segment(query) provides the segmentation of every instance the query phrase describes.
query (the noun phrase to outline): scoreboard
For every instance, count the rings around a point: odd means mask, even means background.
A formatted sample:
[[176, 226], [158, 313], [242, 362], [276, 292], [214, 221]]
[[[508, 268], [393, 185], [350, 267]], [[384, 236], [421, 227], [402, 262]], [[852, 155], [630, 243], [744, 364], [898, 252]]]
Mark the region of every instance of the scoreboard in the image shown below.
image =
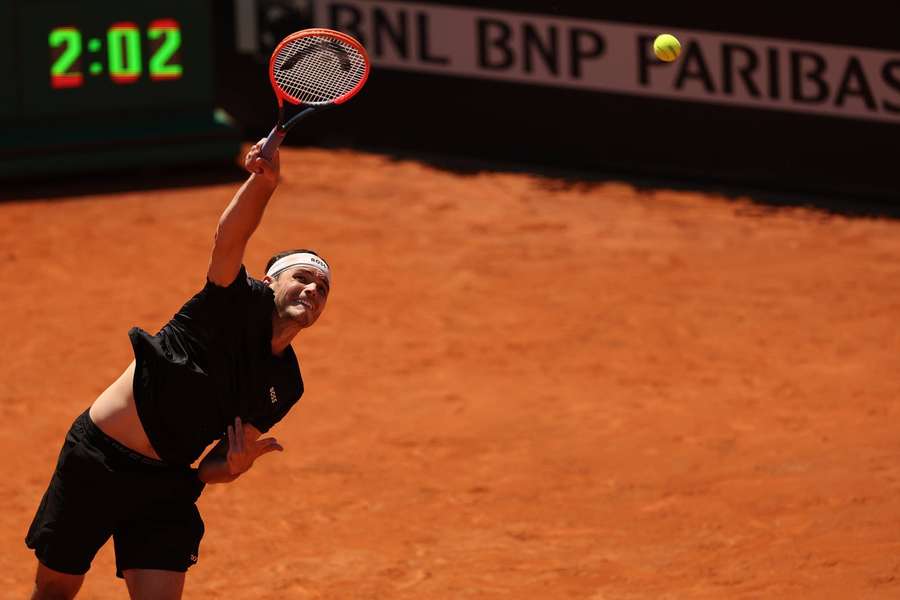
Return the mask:
[[[151, 131], [156, 144], [165, 144], [165, 138], [179, 138], [179, 144], [190, 143], [183, 131], [159, 129], [170, 117], [183, 123], [194, 110], [189, 136], [211, 138], [232, 136], [232, 148], [237, 149], [236, 133], [213, 118], [214, 73], [211, 0], [67, 0], [0, 0], [0, 95], [0, 120], [5, 130], [0, 145], [0, 175], [3, 171], [4, 150], [15, 144], [34, 145], [36, 136], [65, 137], [71, 153], [73, 136], [82, 140], [74, 146], [82, 150], [104, 143], [102, 132], [115, 129], [120, 143], [138, 142]], [[139, 153], [140, 145], [133, 144], [126, 151]], [[96, 123], [94, 140], [90, 133], [91, 125]], [[15, 160], [15, 153], [8, 153], [8, 160]], [[52, 134], [61, 129], [62, 136]]]

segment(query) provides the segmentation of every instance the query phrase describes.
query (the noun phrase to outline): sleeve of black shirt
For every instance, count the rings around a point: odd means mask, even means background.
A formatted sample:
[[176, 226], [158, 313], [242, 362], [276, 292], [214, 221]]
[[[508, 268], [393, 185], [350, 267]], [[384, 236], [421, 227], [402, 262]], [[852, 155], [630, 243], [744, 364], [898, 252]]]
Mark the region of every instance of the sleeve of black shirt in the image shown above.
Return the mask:
[[284, 407], [276, 412], [266, 415], [256, 417], [251, 420], [251, 424], [259, 430], [263, 434], [267, 433], [271, 428], [285, 417], [293, 404], [285, 403]]
[[251, 284], [244, 265], [241, 265], [239, 272], [233, 281], [227, 286], [220, 286], [207, 279], [206, 284], [201, 293], [209, 298], [212, 303], [222, 303], [228, 305], [233, 305], [239, 303], [245, 303], [250, 298], [251, 292]]

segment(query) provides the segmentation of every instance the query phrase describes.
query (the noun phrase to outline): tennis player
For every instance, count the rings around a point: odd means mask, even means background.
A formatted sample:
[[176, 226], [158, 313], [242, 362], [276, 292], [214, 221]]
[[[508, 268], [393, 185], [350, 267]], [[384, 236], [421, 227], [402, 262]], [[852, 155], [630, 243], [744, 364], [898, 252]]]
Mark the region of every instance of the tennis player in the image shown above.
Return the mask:
[[[311, 250], [280, 252], [269, 260], [263, 280], [250, 279], [242, 263], [246, 245], [257, 227], [279, 179], [278, 153], [269, 162], [261, 157], [259, 143], [249, 150], [244, 163], [251, 174], [219, 218], [205, 285], [155, 336], [135, 327], [129, 333], [135, 359], [73, 424], [67, 434], [54, 473], [25, 540], [38, 560], [34, 600], [75, 598], [97, 550], [113, 537], [118, 577], [124, 578], [131, 598], [165, 600], [181, 598], [186, 570], [197, 561], [204, 525], [195, 503], [206, 484], [231, 482], [247, 471], [261, 455], [283, 448], [273, 437], [260, 437], [285, 415], [304, 392], [298, 363], [290, 343], [300, 331], [314, 324], [325, 308], [331, 281], [329, 265]], [[195, 469], [191, 465], [218, 440]]]

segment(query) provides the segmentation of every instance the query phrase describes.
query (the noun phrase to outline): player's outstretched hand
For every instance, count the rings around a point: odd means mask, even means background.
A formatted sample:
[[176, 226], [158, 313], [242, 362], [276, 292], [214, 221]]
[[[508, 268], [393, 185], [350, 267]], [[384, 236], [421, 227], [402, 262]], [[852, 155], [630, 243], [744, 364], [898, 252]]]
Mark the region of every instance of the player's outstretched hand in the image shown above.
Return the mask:
[[274, 451], [283, 451], [283, 447], [273, 438], [257, 439], [259, 433], [250, 428], [245, 428], [242, 423], [240, 417], [236, 417], [234, 426], [229, 425], [227, 429], [228, 441], [228, 448], [226, 457], [229, 473], [233, 475], [239, 475], [248, 470], [259, 456]]
[[280, 172], [280, 155], [278, 149], [270, 161], [260, 156], [261, 148], [266, 139], [264, 138], [252, 146], [245, 157], [244, 165], [248, 172], [255, 174], [274, 184], [277, 184]]

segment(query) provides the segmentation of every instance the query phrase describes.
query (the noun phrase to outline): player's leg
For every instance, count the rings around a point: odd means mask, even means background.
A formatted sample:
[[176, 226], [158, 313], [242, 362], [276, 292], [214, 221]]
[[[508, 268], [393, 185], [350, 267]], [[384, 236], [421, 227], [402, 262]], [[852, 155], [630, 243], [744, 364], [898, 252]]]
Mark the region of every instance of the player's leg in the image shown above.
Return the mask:
[[34, 598], [72, 598], [78, 591], [97, 551], [110, 537], [115, 519], [115, 506], [109, 503], [111, 484], [109, 473], [86, 435], [86, 412], [73, 423], [66, 436], [54, 473], [33, 519], [25, 540], [28, 547], [34, 550], [39, 563], [36, 576]]
[[185, 573], [181, 572], [147, 569], [127, 569], [123, 573], [131, 600], [181, 600], [184, 585]]
[[84, 580], [85, 576], [68, 574], [53, 570], [38, 562], [34, 591], [31, 600], [70, 600], [75, 597]]
[[187, 470], [168, 472], [164, 470], [155, 473], [147, 471], [133, 491], [144, 496], [148, 503], [135, 503], [135, 511], [126, 519], [118, 523], [113, 533], [117, 572], [117, 576], [124, 578], [132, 599], [181, 599], [186, 570], [198, 561], [200, 542], [204, 532], [204, 525], [195, 504], [201, 485], [194, 475], [189, 475]]

